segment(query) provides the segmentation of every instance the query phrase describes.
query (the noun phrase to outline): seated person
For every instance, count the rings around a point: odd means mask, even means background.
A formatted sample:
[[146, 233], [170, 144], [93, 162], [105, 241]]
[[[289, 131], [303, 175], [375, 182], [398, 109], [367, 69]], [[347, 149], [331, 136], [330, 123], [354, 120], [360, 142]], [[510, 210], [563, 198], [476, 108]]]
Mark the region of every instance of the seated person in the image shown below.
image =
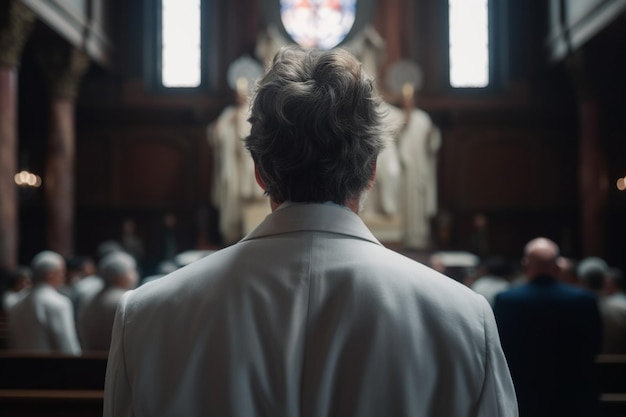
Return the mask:
[[33, 285], [32, 290], [9, 311], [8, 319], [9, 325], [9, 332], [12, 348], [26, 351], [49, 352], [60, 352], [75, 355], [81, 354], [81, 348], [77, 337], [72, 303], [69, 298], [57, 291], [65, 283], [65, 259], [57, 253], [50, 251], [42, 251], [34, 257], [31, 264]]
[[137, 266], [134, 257], [124, 252], [113, 252], [102, 259], [98, 265], [99, 276], [104, 280], [104, 288], [88, 301], [81, 310], [78, 319], [79, 333], [84, 350], [108, 350], [111, 338], [111, 331], [118, 303], [123, 294], [127, 291], [136, 287], [138, 280]]

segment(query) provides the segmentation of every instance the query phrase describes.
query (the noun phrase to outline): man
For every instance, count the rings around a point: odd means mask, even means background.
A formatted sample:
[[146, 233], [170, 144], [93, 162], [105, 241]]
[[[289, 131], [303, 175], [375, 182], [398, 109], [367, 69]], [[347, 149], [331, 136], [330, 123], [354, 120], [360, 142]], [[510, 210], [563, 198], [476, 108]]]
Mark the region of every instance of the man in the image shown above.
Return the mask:
[[60, 352], [78, 356], [82, 352], [76, 333], [72, 302], [58, 291], [65, 281], [65, 259], [57, 253], [50, 251], [42, 251], [34, 257], [31, 264], [33, 287], [29, 294], [17, 303], [9, 312], [9, 332], [12, 343], [12, 348], [19, 350], [45, 352]]
[[[80, 316], [81, 310], [89, 301], [93, 297], [103, 289], [105, 284], [102, 278], [95, 273], [91, 273], [83, 277], [75, 282], [73, 290], [74, 305], [76, 318]], [[95, 259], [96, 265], [107, 255], [114, 252], [124, 252], [123, 248], [118, 242], [111, 240], [107, 240], [100, 243], [96, 250], [96, 255]]]
[[243, 416], [517, 416], [515, 396], [491, 308], [484, 298], [445, 276], [381, 246], [357, 215], [365, 191], [373, 185], [376, 161], [382, 142], [377, 103], [371, 80], [365, 77], [358, 62], [345, 51], [305, 51], [292, 47], [281, 50], [258, 87], [251, 110], [251, 133], [245, 142], [253, 157], [257, 181], [269, 196], [273, 212], [243, 240], [124, 295], [116, 316], [106, 378], [104, 416], [198, 416], [202, 415]]
[[611, 295], [614, 291], [615, 286], [614, 282], [614, 278], [611, 274], [611, 270], [604, 259], [597, 257], [587, 257], [580, 262], [577, 269], [577, 273], [582, 286], [590, 291], [596, 296], [602, 321], [603, 331], [602, 354], [626, 354], [626, 303], [620, 302], [618, 297]]
[[522, 262], [528, 283], [496, 295], [494, 310], [504, 351], [506, 355], [516, 389], [521, 416], [539, 417], [544, 416], [569, 416], [592, 417], [598, 415], [599, 398], [594, 381], [594, 358], [600, 351], [602, 336], [601, 322], [597, 304], [593, 295], [587, 291], [558, 281], [559, 265], [559, 248], [552, 240], [541, 237], [532, 240], [526, 245]]
[[103, 279], [105, 285], [103, 289], [88, 301], [86, 305], [81, 309], [78, 322], [81, 341], [85, 350], [108, 350], [110, 345], [112, 328], [118, 303], [124, 293], [129, 290], [135, 288], [138, 282], [138, 276], [136, 260], [132, 255], [124, 252], [114, 252], [105, 256], [98, 265], [99, 276]]

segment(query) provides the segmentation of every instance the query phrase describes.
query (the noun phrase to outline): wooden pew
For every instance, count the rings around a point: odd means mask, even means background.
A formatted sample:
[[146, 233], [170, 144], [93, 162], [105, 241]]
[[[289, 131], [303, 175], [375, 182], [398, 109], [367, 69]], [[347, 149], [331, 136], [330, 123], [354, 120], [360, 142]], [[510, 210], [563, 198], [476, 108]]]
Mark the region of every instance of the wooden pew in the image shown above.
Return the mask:
[[602, 417], [622, 417], [626, 416], [626, 355], [599, 355], [596, 361], [596, 365], [598, 381], [601, 394]]
[[[89, 352], [79, 357], [50, 354], [28, 354], [21, 352], [0, 351], [0, 417], [89, 417], [102, 416], [103, 394], [107, 357], [106, 352]], [[601, 395], [602, 417], [626, 417], [626, 355], [601, 355], [597, 358], [596, 367]]]
[[102, 416], [104, 382], [107, 359], [106, 352], [88, 352], [79, 357], [54, 354], [35, 354], [5, 351], [0, 353], [0, 415], [4, 417], [63, 417], [89, 417]]

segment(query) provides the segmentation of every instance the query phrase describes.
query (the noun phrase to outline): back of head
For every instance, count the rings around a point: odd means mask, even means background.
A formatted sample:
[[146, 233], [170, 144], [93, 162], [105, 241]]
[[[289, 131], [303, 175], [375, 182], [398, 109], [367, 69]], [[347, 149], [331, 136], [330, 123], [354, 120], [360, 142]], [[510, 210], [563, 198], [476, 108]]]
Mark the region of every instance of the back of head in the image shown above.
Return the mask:
[[568, 284], [577, 286], [580, 284], [577, 273], [577, 263], [574, 259], [564, 256], [560, 256], [557, 261], [559, 268], [559, 273], [558, 278], [563, 282]]
[[275, 57], [271, 67], [259, 83], [251, 108], [251, 133], [245, 142], [255, 162], [267, 193], [274, 202], [319, 202], [332, 201], [339, 204], [358, 197], [368, 186], [374, 171], [376, 159], [384, 144], [380, 122], [379, 101], [371, 81], [364, 73], [359, 62], [346, 51], [339, 49], [329, 51], [305, 50], [295, 46], [282, 48]]
[[583, 285], [592, 290], [597, 291], [602, 290], [605, 284], [605, 279], [608, 272], [608, 266], [605, 260], [598, 257], [587, 257], [580, 261], [577, 268], [577, 274]]
[[68, 274], [73, 274], [80, 278], [86, 276], [91, 275], [95, 273], [95, 267], [94, 262], [92, 258], [87, 256], [81, 256], [77, 255], [73, 256], [67, 260], [67, 266]]
[[27, 287], [31, 285], [32, 279], [32, 272], [30, 267], [24, 266], [18, 266], [15, 270], [11, 272], [10, 277], [10, 286], [15, 290], [19, 290]]
[[560, 253], [558, 245], [551, 240], [544, 237], [540, 237], [532, 240], [527, 243], [524, 250], [524, 254], [523, 263], [527, 279], [531, 280], [540, 277], [557, 277], [559, 272], [558, 261]]
[[50, 272], [56, 272], [54, 271], [64, 270], [65, 266], [65, 259], [58, 253], [51, 251], [42, 251], [33, 257], [31, 262], [32, 278], [33, 282], [38, 283], [46, 280], [46, 278]]
[[103, 259], [98, 264], [98, 271], [101, 277], [107, 286], [119, 286], [125, 288], [130, 288], [135, 286], [138, 279], [135, 259], [131, 255], [124, 252], [113, 252], [101, 258]]
[[115, 252], [123, 252], [124, 248], [117, 242], [113, 240], [108, 240], [100, 243], [96, 249], [96, 263], [99, 263], [105, 257], [109, 254]]

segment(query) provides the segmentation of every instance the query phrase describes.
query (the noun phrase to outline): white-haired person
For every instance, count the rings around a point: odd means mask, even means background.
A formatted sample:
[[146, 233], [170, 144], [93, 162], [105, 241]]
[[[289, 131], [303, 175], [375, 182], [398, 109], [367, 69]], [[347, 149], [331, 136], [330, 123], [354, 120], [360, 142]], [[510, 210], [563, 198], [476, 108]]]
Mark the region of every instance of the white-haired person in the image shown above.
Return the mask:
[[78, 326], [80, 338], [84, 350], [95, 351], [109, 350], [112, 329], [116, 310], [122, 295], [127, 291], [136, 287], [138, 282], [138, 274], [136, 260], [132, 255], [124, 252], [113, 252], [102, 258], [97, 267], [99, 276], [104, 280], [104, 287], [96, 295], [89, 299], [80, 311], [78, 319]]
[[596, 296], [602, 318], [603, 332], [602, 353], [607, 354], [626, 354], [626, 303], [620, 300], [619, 296], [615, 294], [616, 284], [619, 280], [619, 271], [610, 268], [606, 261], [600, 257], [590, 256], [581, 260], [577, 269], [578, 276], [581, 282], [582, 286], [590, 290]]
[[69, 298], [58, 291], [65, 281], [66, 261], [60, 254], [52, 251], [44, 251], [37, 254], [31, 261], [32, 279], [33, 287], [29, 294], [19, 301], [9, 312], [8, 319], [11, 348], [24, 351], [43, 352], [58, 352], [73, 355], [81, 355], [81, 347], [77, 336], [72, 303]]
[[373, 186], [377, 158], [384, 141], [379, 102], [372, 83], [354, 57], [342, 50], [320, 51], [289, 47], [281, 50], [258, 86], [251, 107], [251, 134], [245, 140], [254, 162], [257, 182], [269, 197], [272, 213], [243, 240], [124, 295], [114, 325], [105, 386], [104, 416], [170, 416], [378, 416], [517, 416], [516, 398], [490, 305], [484, 298], [458, 282], [381, 245], [358, 215], [365, 193]]

